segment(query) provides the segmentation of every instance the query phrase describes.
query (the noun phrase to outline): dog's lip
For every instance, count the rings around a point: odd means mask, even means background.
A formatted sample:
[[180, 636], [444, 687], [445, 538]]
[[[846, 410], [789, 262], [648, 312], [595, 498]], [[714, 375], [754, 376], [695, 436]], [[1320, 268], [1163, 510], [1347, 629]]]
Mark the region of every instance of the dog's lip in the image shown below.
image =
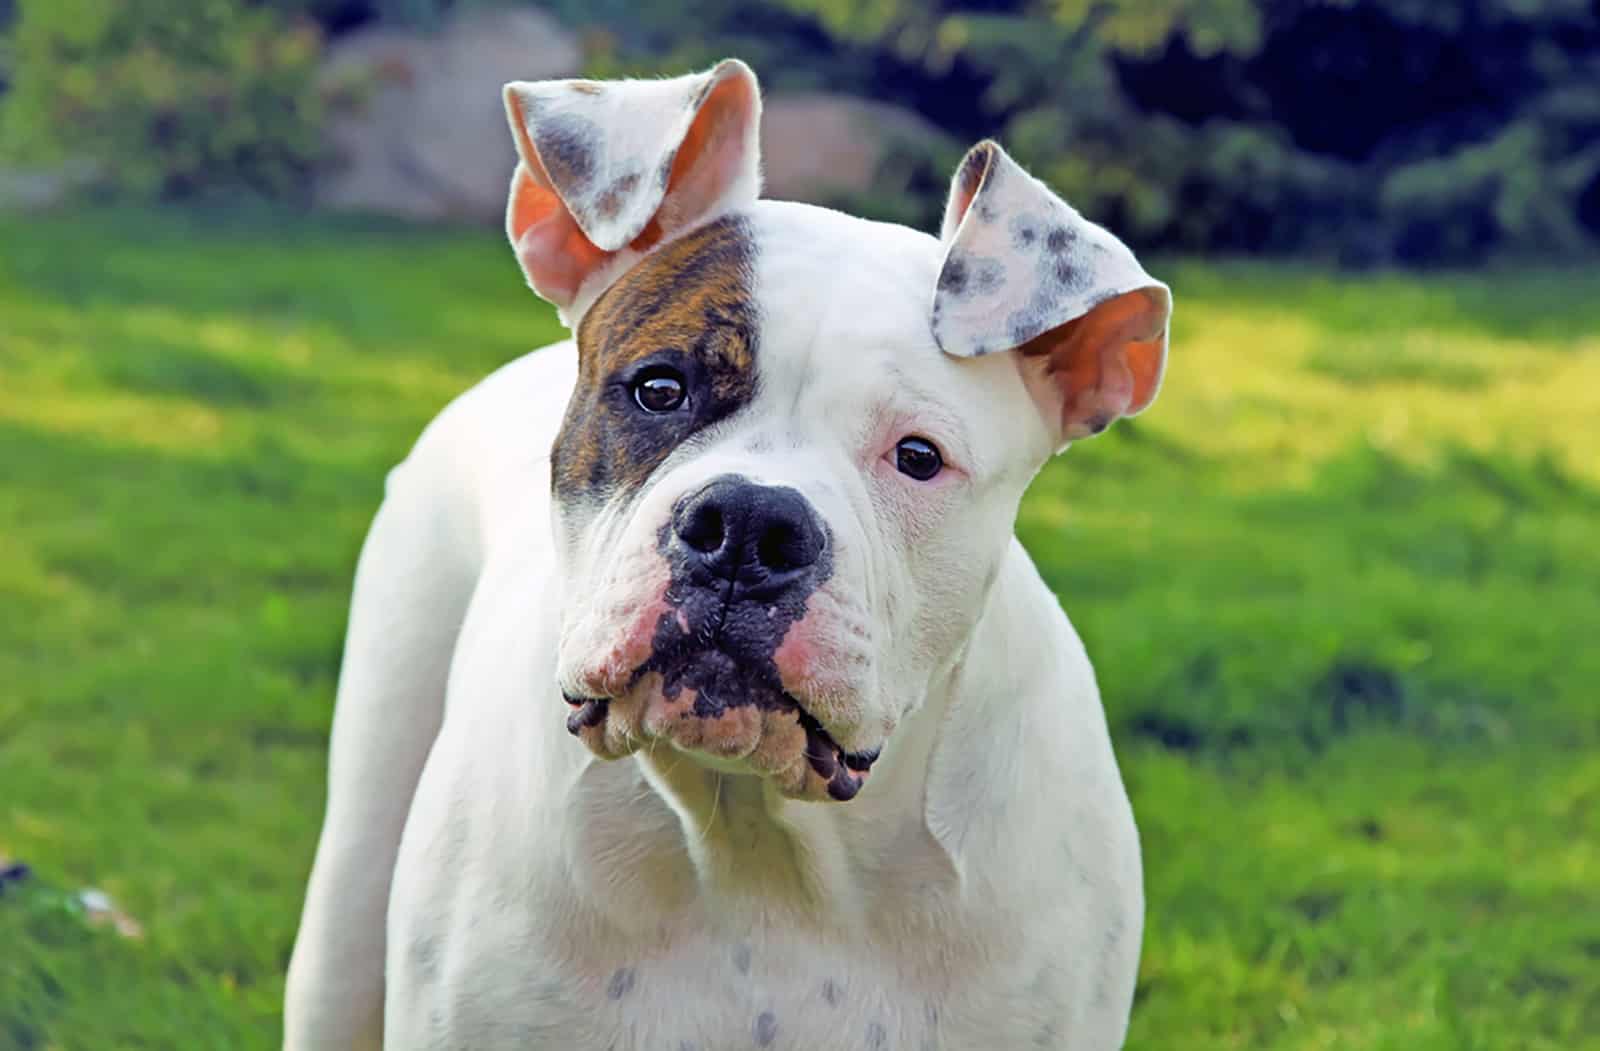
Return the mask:
[[[879, 748], [858, 752], [847, 752], [816, 717], [787, 691], [779, 693], [782, 708], [793, 710], [806, 736], [805, 757], [814, 772], [826, 782], [828, 794], [837, 801], [847, 801], [856, 797], [881, 752]], [[585, 729], [599, 725], [607, 716], [612, 698], [578, 696], [563, 691], [563, 698], [572, 709], [566, 723], [568, 732], [577, 737]]]
[[821, 723], [789, 694], [783, 693], [784, 700], [793, 704], [800, 723], [806, 734], [805, 756], [814, 771], [827, 781], [827, 789], [830, 796], [839, 801], [849, 801], [860, 791], [872, 766], [881, 754], [879, 748], [853, 754], [844, 750]]
[[566, 724], [568, 732], [576, 736], [584, 729], [596, 726], [606, 718], [611, 698], [601, 697], [580, 697], [563, 691], [563, 698], [574, 710], [568, 717]]

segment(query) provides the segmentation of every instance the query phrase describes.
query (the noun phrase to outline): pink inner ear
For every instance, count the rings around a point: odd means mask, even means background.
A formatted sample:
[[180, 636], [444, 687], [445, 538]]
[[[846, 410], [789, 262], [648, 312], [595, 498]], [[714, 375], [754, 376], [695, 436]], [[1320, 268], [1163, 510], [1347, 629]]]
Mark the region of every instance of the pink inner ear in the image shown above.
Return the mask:
[[958, 186], [949, 205], [952, 225], [957, 225], [966, 214], [970, 207], [980, 183], [979, 179], [970, 179], [970, 186], [965, 179], [962, 185]]
[[[715, 84], [703, 101], [675, 155], [662, 208], [652, 225], [668, 232], [705, 216], [740, 177], [748, 150], [754, 148], [749, 140], [757, 104], [754, 85], [747, 76], [729, 76]], [[659, 233], [648, 240], [657, 240]]]
[[1060, 401], [1060, 427], [1064, 441], [1099, 433], [1120, 417], [1135, 415], [1149, 406], [1159, 389], [1166, 355], [1166, 307], [1163, 293], [1140, 290], [1120, 295], [1094, 308], [1088, 314], [1040, 335], [1017, 349], [1027, 358], [1042, 358]]
[[[743, 176], [749, 152], [754, 149], [754, 127], [760, 104], [753, 76], [736, 70], [715, 80], [698, 103], [693, 119], [675, 150], [662, 199], [654, 214], [626, 248], [644, 252], [668, 235], [705, 217]], [[565, 204], [545, 168], [528, 129], [522, 102], [515, 92], [508, 92], [507, 101], [521, 159], [511, 188], [507, 227], [516, 255], [533, 289], [562, 308], [573, 304], [585, 282], [620, 253], [599, 248], [583, 230]]]
[[543, 168], [526, 130], [526, 118], [514, 96], [511, 102], [516, 119], [511, 122], [524, 161], [519, 164], [514, 177], [508, 214], [508, 233], [519, 262], [532, 288], [545, 298], [561, 307], [572, 303], [585, 279], [613, 255], [590, 243], [568, 211]]
[[947, 241], [952, 238], [975, 198], [993, 161], [993, 144], [987, 141], [977, 145], [966, 155], [952, 183], [951, 194], [946, 207], [941, 229], [941, 238]]
[[597, 247], [585, 236], [548, 182], [526, 165], [519, 165], [514, 181], [508, 229], [517, 257], [532, 287], [550, 301], [563, 306], [572, 302], [585, 279], [614, 255]]

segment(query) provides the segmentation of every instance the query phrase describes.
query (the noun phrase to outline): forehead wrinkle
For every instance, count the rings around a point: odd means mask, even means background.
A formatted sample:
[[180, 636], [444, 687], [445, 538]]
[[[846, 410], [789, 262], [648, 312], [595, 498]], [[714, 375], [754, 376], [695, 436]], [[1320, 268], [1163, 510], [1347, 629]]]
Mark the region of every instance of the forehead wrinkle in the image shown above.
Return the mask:
[[786, 357], [797, 352], [790, 340], [812, 353], [826, 351], [828, 338], [847, 347], [871, 343], [899, 345], [909, 337], [936, 348], [928, 319], [939, 260], [939, 242], [930, 236], [895, 224], [873, 222], [823, 208], [789, 202], [760, 201], [748, 212], [760, 247], [760, 299], [781, 314], [781, 327], [775, 326], [772, 343], [784, 344]]
[[941, 251], [937, 239], [901, 226], [871, 222], [826, 209], [789, 202], [760, 201], [748, 212], [759, 246], [758, 298], [764, 312], [759, 368], [762, 378], [761, 406], [751, 408], [756, 416], [803, 430], [825, 427], [854, 444], [872, 440], [889, 410], [939, 426], [941, 440], [952, 447], [971, 445], [957, 414], [944, 408], [932, 391], [959, 389], [961, 384], [914, 383], [911, 373], [950, 367], [933, 338], [930, 310]]
[[[866, 380], [865, 386], [875, 389], [888, 371], [903, 379], [897, 362], [922, 353], [932, 358], [940, 353], [914, 296], [907, 295], [903, 269], [879, 259], [874, 266], [826, 266], [815, 288], [804, 297], [804, 305], [787, 311], [782, 328], [763, 340], [762, 371], [783, 372], [790, 381], [786, 410], [798, 415], [816, 377], [854, 376]], [[896, 279], [879, 284], [876, 278], [890, 275]], [[794, 287], [794, 282], [782, 281], [780, 287]]]
[[973, 448], [963, 416], [955, 411], [897, 362], [892, 362], [887, 366], [889, 397], [884, 401], [890, 406], [890, 415], [930, 421], [937, 432], [926, 436], [948, 447], [953, 443], [960, 460], [969, 466]]

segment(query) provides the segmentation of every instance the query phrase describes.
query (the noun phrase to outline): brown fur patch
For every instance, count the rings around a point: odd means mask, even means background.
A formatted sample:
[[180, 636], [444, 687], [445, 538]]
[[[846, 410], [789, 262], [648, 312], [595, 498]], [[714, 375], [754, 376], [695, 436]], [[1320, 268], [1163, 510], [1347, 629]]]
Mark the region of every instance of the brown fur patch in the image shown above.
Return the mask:
[[[639, 487], [679, 443], [697, 431], [724, 418], [748, 403], [755, 393], [756, 326], [751, 297], [753, 246], [741, 220], [729, 217], [710, 223], [656, 249], [615, 282], [586, 313], [578, 329], [579, 376], [552, 454], [554, 491], [563, 502]], [[657, 365], [672, 367], [684, 375], [688, 387], [686, 405], [671, 413], [647, 414], [632, 400], [631, 383], [639, 371]]]

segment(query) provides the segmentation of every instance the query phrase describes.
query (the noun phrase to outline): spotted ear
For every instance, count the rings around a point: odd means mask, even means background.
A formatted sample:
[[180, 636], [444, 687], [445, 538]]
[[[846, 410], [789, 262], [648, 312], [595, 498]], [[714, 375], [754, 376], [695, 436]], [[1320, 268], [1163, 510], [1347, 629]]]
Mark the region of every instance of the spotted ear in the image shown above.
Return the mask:
[[946, 250], [933, 302], [933, 334], [944, 352], [963, 357], [1017, 349], [1032, 392], [1046, 410], [1057, 445], [1104, 430], [1115, 419], [1141, 412], [1155, 399], [1164, 370], [1171, 305], [1169, 288], [1146, 273], [1129, 249], [1110, 232], [1089, 221], [1025, 171], [993, 141], [983, 141], [968, 153], [954, 177], [940, 235]]
[[666, 80], [601, 82], [582, 80], [507, 83], [503, 95], [519, 158], [508, 202], [507, 233], [531, 288], [561, 309], [564, 319], [572, 325], [603, 288], [639, 256], [661, 240], [757, 199], [760, 187], [758, 132], [760, 112], [759, 85], [753, 72], [741, 62], [727, 59], [708, 71]]

